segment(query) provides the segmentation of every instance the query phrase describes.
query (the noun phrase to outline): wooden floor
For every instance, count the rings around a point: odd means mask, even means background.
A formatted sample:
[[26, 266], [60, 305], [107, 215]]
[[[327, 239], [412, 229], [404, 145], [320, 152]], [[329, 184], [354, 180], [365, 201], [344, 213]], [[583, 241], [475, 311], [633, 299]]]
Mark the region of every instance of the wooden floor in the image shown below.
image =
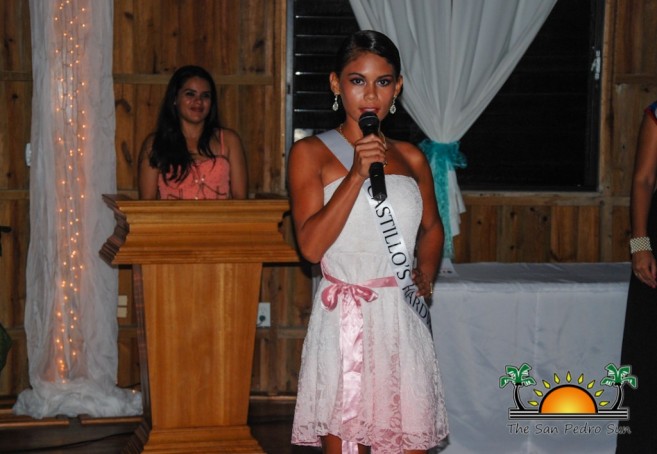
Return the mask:
[[[120, 452], [141, 422], [141, 417], [109, 418], [90, 418], [81, 416], [76, 418], [48, 418], [37, 420], [27, 417], [13, 415], [10, 410], [14, 402], [10, 399], [0, 400], [0, 453], [46, 453], [50, 454], [71, 453], [115, 454]], [[249, 410], [249, 423], [254, 437], [266, 453], [275, 454], [316, 454], [321, 451], [312, 448], [294, 447], [290, 444], [290, 438], [294, 404], [293, 399], [266, 399], [252, 398]]]

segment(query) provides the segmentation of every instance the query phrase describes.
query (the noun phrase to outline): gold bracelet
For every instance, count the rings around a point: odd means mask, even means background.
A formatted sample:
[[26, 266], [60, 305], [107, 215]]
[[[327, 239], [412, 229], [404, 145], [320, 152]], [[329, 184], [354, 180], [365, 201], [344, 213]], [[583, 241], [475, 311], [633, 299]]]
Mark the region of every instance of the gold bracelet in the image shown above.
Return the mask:
[[649, 237], [639, 237], [635, 238], [630, 238], [630, 250], [631, 254], [641, 251], [652, 251], [651, 245]]

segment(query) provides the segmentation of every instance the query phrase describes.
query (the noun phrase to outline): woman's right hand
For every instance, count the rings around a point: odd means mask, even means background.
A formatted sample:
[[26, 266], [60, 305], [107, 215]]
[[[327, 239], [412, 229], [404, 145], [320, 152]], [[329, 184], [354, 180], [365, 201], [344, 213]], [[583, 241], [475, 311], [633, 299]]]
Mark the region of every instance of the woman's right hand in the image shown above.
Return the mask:
[[369, 170], [372, 163], [379, 162], [384, 163], [386, 159], [387, 144], [378, 136], [374, 134], [371, 134], [356, 141], [354, 145], [354, 159], [351, 172], [364, 180], [369, 178]]
[[642, 282], [652, 288], [657, 288], [657, 262], [652, 252], [653, 251], [639, 251], [632, 254], [632, 267], [634, 275]]

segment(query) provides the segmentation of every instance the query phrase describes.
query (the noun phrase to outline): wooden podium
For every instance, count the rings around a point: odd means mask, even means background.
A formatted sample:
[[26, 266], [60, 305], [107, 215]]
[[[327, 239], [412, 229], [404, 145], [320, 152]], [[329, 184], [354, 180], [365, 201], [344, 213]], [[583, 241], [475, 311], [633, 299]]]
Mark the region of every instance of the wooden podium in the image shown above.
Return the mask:
[[143, 289], [135, 288], [135, 300], [139, 325], [141, 372], [145, 419], [125, 452], [190, 453], [264, 453], [251, 434], [247, 421], [258, 302], [263, 263], [299, 262], [297, 253], [283, 238], [279, 228], [283, 215], [289, 208], [288, 200], [162, 201], [142, 201], [116, 195], [105, 195], [104, 200], [113, 211], [117, 222], [114, 233], [102, 247], [101, 256], [110, 264], [132, 264], [136, 284], [143, 283]]

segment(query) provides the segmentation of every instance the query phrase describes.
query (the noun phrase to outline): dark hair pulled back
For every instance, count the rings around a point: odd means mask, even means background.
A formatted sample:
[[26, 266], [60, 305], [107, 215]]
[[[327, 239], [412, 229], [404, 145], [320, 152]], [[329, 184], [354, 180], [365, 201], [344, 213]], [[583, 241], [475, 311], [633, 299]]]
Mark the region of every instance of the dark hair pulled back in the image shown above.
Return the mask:
[[384, 34], [380, 32], [372, 30], [361, 30], [348, 36], [342, 43], [337, 52], [334, 67], [335, 73], [339, 76], [346, 65], [355, 59], [364, 52], [369, 52], [379, 56], [387, 60], [393, 66], [395, 78], [398, 78], [401, 73], [401, 61], [398, 49], [394, 43]]

